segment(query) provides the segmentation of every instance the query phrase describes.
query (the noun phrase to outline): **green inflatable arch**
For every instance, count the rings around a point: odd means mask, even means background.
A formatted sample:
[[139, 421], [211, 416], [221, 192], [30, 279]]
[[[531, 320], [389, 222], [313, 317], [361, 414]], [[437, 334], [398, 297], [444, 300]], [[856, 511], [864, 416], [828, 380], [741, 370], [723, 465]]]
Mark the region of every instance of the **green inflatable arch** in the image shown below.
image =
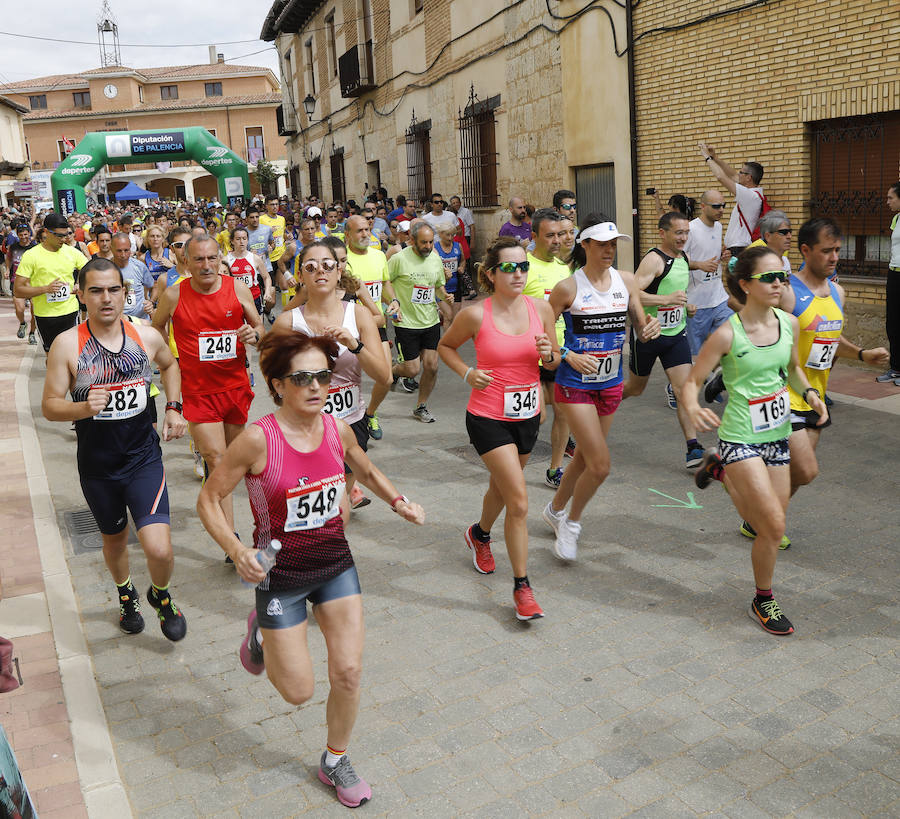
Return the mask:
[[220, 202], [234, 204], [250, 196], [248, 164], [203, 127], [192, 126], [179, 129], [113, 132], [94, 132], [86, 134], [71, 154], [56, 168], [51, 177], [52, 196], [57, 212], [66, 215], [87, 210], [85, 187], [106, 163], [118, 164], [151, 163], [159, 161], [194, 160], [217, 178]]

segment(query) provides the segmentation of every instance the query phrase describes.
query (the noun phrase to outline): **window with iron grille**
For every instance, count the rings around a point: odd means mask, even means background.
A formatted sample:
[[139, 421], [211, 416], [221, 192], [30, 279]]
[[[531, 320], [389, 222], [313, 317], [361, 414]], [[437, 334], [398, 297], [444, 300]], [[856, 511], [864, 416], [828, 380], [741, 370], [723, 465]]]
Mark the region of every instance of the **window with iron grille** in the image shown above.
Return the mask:
[[464, 111], [459, 111], [459, 126], [461, 145], [461, 169], [463, 198], [469, 207], [490, 207], [499, 205], [497, 185], [498, 156], [496, 149], [495, 121], [494, 111], [501, 104], [499, 95], [482, 102], [478, 100], [472, 85], [468, 104]]
[[407, 195], [419, 202], [431, 197], [432, 187], [430, 141], [431, 119], [418, 123], [413, 110], [411, 122], [406, 131], [407, 165]]
[[317, 199], [321, 197], [321, 179], [320, 160], [317, 158], [308, 162], [308, 167], [310, 191], [310, 195], [316, 197]]
[[336, 201], [345, 202], [344, 154], [344, 148], [336, 148], [330, 158], [332, 195], [332, 201]]
[[813, 195], [810, 203], [812, 216], [830, 216], [841, 226], [843, 243], [837, 268], [838, 275], [849, 276], [882, 277], [887, 275], [890, 252], [890, 221], [892, 216], [886, 204], [886, 192], [889, 186], [897, 181], [897, 158], [900, 153], [900, 112], [895, 112], [815, 122], [809, 125], [813, 152]]

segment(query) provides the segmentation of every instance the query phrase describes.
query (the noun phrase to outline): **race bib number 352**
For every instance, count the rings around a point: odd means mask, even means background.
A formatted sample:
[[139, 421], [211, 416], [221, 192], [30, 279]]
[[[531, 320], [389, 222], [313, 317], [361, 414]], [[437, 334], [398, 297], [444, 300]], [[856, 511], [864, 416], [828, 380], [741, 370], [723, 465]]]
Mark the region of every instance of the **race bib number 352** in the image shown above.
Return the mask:
[[73, 295], [70, 287], [66, 282], [61, 289], [46, 294], [46, 299], [48, 303], [59, 303], [67, 301]]
[[504, 417], [509, 419], [522, 420], [532, 418], [540, 412], [540, 407], [538, 397], [538, 382], [530, 385], [512, 386], [506, 388], [504, 392]]
[[284, 526], [286, 532], [311, 530], [320, 527], [340, 513], [339, 504], [345, 488], [344, 474], [335, 476], [291, 489], [286, 492], [286, 501], [287, 513]]
[[223, 331], [221, 332], [200, 333], [198, 337], [199, 345], [199, 360], [209, 362], [236, 359], [237, 343], [237, 331]]
[[761, 397], [748, 400], [753, 432], [757, 433], [764, 432], [778, 428], [787, 422], [790, 411], [790, 406], [787, 389], [783, 388], [776, 393]]
[[143, 412], [147, 407], [147, 389], [144, 379], [137, 379], [132, 381], [102, 386], [97, 388], [110, 390], [106, 405], [102, 411], [93, 418], [98, 421], [108, 421], [121, 420], [135, 416]]

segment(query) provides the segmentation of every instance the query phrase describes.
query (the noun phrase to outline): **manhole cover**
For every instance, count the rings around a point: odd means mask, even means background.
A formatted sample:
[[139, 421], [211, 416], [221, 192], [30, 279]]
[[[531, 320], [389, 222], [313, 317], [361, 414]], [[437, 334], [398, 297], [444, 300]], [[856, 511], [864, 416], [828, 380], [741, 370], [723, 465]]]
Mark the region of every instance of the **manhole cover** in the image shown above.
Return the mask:
[[[63, 517], [66, 533], [72, 546], [74, 554], [81, 554], [92, 551], [100, 550], [102, 546], [102, 536], [98, 528], [92, 513], [89, 509], [74, 511], [63, 512]], [[129, 526], [129, 543], [139, 543], [133, 530]]]

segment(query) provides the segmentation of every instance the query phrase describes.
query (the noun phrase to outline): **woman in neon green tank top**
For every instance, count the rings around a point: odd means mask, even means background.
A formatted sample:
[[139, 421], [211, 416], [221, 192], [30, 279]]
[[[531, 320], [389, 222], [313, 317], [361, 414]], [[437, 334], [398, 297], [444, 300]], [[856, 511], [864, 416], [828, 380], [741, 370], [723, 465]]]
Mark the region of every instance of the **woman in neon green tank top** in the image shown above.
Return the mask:
[[[695, 480], [702, 489], [714, 478], [722, 480], [739, 513], [755, 532], [751, 557], [757, 592], [750, 606], [750, 617], [773, 635], [793, 634], [793, 627], [772, 596], [772, 579], [778, 551], [785, 529], [785, 517], [790, 495], [790, 458], [788, 440], [791, 430], [787, 383], [821, 415], [820, 425], [827, 420], [827, 410], [819, 395], [811, 388], [797, 357], [798, 329], [797, 318], [777, 309], [786, 279], [781, 258], [764, 246], [746, 249], [726, 278], [730, 293], [745, 306], [705, 341], [683, 390], [684, 409], [699, 430], [718, 428], [719, 450], [708, 450]], [[699, 407], [697, 394], [706, 377], [720, 361], [729, 398], [722, 420], [710, 409]]]

